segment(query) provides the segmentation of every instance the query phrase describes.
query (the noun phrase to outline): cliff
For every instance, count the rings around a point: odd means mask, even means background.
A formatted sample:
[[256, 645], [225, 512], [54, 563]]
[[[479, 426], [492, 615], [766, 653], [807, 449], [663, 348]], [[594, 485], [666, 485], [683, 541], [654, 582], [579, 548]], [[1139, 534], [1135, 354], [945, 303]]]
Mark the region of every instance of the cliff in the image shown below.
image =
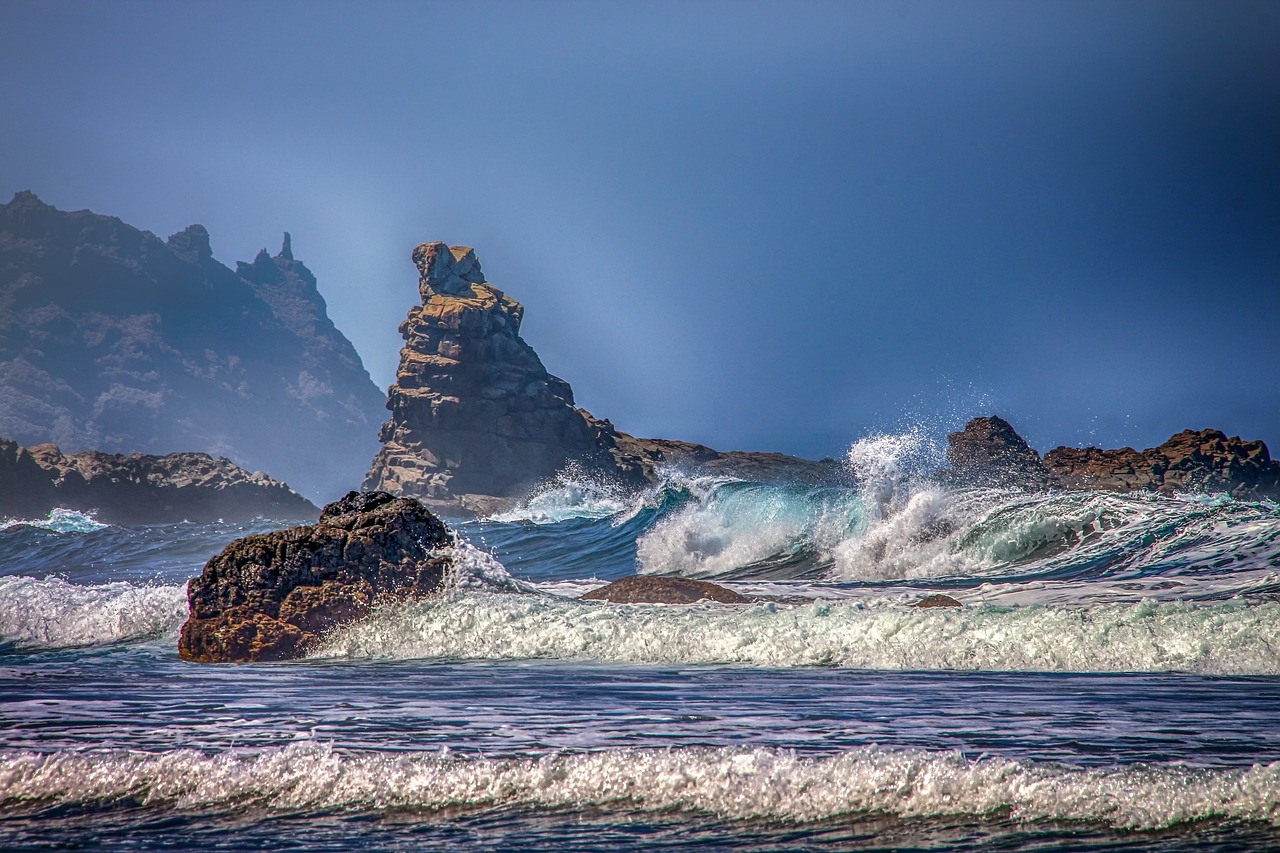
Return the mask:
[[114, 218], [87, 211], [64, 212], [24, 192], [0, 208], [0, 432], [24, 444], [54, 442], [70, 450], [93, 448], [109, 452], [206, 451], [253, 470], [269, 470], [317, 499], [341, 494], [359, 482], [367, 457], [374, 452], [383, 398], [351, 344], [332, 324], [312, 273], [293, 256], [288, 234], [279, 255], [263, 253], [233, 271], [214, 259], [207, 230], [195, 224], [164, 241]]
[[525, 308], [488, 281], [472, 248], [435, 242], [419, 245], [411, 255], [419, 273], [420, 305], [412, 307], [399, 329], [404, 341], [398, 373], [387, 403], [392, 415], [380, 434], [382, 444], [362, 488], [419, 497], [434, 505], [457, 510], [483, 511], [524, 495], [533, 485], [551, 478], [569, 463], [631, 486], [654, 482], [662, 465], [763, 479], [817, 479], [839, 475], [839, 465], [833, 461], [813, 462], [779, 454], [718, 452], [702, 445], [659, 439], [636, 439], [576, 406], [570, 384], [548, 372], [532, 348], [518, 334]]
[[963, 430], [948, 436], [948, 457], [952, 467], [951, 476], [962, 481], [986, 485], [1105, 490], [1123, 492], [1145, 490], [1165, 494], [1193, 492], [1224, 492], [1245, 500], [1280, 496], [1280, 462], [1271, 459], [1267, 446], [1261, 441], [1246, 441], [1213, 429], [1181, 431], [1159, 446], [1139, 451], [1128, 447], [1116, 449], [1057, 447], [1042, 458], [1000, 417], [985, 417], [972, 419]]
[[93, 512], [100, 521], [115, 524], [156, 524], [183, 521], [236, 521], [262, 517], [282, 520], [312, 518], [318, 509], [287, 486], [261, 473], [250, 474], [225, 459], [215, 459], [204, 453], [178, 453], [162, 456], [135, 454], [126, 456], [90, 451], [67, 455], [51, 444], [25, 448], [8, 439], [0, 438], [0, 517], [31, 519], [46, 515], [55, 507]]

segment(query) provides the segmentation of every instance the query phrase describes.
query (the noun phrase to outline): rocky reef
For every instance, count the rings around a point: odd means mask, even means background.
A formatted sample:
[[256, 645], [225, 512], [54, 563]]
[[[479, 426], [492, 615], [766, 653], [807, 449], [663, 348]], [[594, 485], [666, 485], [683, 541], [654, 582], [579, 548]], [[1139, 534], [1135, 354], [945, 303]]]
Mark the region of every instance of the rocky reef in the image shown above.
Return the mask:
[[1069, 489], [1096, 489], [1126, 492], [1145, 490], [1165, 494], [1200, 491], [1225, 492], [1241, 500], [1280, 496], [1280, 462], [1271, 459], [1267, 446], [1261, 441], [1246, 441], [1213, 429], [1181, 431], [1159, 446], [1140, 451], [1128, 447], [1116, 449], [1057, 447], [1041, 459], [1006, 421], [996, 416], [972, 419], [963, 430], [948, 436], [948, 454], [953, 476], [967, 482]]
[[52, 443], [25, 448], [8, 439], [0, 438], [0, 517], [33, 519], [43, 516], [56, 507], [93, 512], [100, 521], [113, 524], [155, 524], [187, 521], [244, 520], [261, 517], [285, 520], [312, 517], [317, 507], [285, 485], [260, 472], [250, 474], [224, 458], [216, 459], [204, 453], [178, 453], [162, 456], [138, 454], [120, 455], [91, 451], [65, 455]]
[[519, 333], [524, 307], [488, 281], [472, 248], [433, 242], [419, 245], [411, 255], [419, 273], [420, 305], [413, 307], [399, 329], [405, 341], [395, 384], [391, 387], [388, 402], [391, 418], [381, 430], [382, 447], [374, 459], [363, 488], [416, 496], [448, 512], [485, 512], [523, 496], [533, 485], [550, 479], [569, 464], [628, 486], [655, 482], [663, 464], [761, 479], [821, 479], [841, 476], [841, 467], [832, 460], [816, 462], [774, 453], [722, 453], [701, 445], [660, 439], [636, 439], [576, 406], [570, 384], [550, 373]]
[[268, 470], [314, 499], [333, 498], [358, 484], [373, 453], [384, 400], [349, 341], [333, 326], [311, 270], [294, 257], [288, 234], [278, 255], [261, 254], [233, 271], [214, 259], [207, 229], [195, 224], [164, 240], [114, 218], [87, 211], [65, 212], [24, 191], [0, 208], [0, 432], [25, 445], [51, 442], [69, 450], [97, 449], [111, 453], [198, 451], [224, 456], [251, 470]]
[[188, 583], [189, 618], [180, 631], [179, 654], [185, 660], [203, 662], [280, 661], [304, 656], [329, 629], [358, 619], [382, 600], [407, 600], [432, 595], [441, 589], [452, 564], [450, 530], [418, 501], [377, 493], [353, 493], [325, 507], [317, 523], [235, 540], [206, 564], [201, 575]]

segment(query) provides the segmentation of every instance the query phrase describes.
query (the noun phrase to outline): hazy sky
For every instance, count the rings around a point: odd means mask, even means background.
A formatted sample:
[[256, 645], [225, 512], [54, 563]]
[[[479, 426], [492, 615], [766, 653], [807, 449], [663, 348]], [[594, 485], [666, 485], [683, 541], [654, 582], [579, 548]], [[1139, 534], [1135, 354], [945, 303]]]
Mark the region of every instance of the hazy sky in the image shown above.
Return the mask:
[[196, 221], [210, 229], [215, 256], [230, 266], [291, 231], [295, 253], [315, 271], [334, 320], [358, 348], [378, 385], [391, 383], [401, 342], [395, 329], [418, 294], [409, 251], [426, 239], [475, 245], [490, 281], [526, 304], [525, 335], [551, 371], [572, 382], [579, 403], [631, 433], [698, 440], [720, 447], [837, 455], [858, 435], [921, 420], [938, 427], [991, 411], [1005, 415], [1042, 450], [1060, 443], [1151, 446], [1180, 428], [1214, 426], [1280, 447], [1280, 4], [1235, 2], [437, 3], [68, 3], [3, 1], [0, 16], [0, 196], [28, 188], [61, 209], [93, 208], [164, 236]]

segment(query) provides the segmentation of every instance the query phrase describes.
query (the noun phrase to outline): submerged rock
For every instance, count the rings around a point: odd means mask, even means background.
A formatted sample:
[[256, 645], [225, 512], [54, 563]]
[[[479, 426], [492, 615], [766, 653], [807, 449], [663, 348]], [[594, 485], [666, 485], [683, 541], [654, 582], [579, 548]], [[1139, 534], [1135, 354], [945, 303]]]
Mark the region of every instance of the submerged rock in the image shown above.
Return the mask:
[[953, 597], [943, 594], [932, 594], [910, 606], [917, 608], [958, 607], [963, 607], [962, 603]]
[[315, 524], [237, 539], [207, 563], [201, 575], [188, 584], [189, 619], [182, 627], [178, 651], [184, 660], [207, 662], [277, 661], [301, 657], [330, 629], [362, 617], [380, 600], [421, 598], [441, 590], [453, 562], [448, 549], [454, 539], [446, 526], [418, 501], [380, 492], [351, 494], [326, 506]]
[[750, 603], [751, 599], [725, 587], [710, 582], [674, 577], [641, 575], [623, 578], [580, 596], [584, 600], [599, 600], [617, 603], [689, 604], [707, 600], [721, 603], [736, 604]]
[[31, 518], [43, 516], [56, 507], [93, 512], [98, 520], [110, 524], [156, 524], [186, 521], [246, 520], [251, 518], [300, 519], [313, 516], [317, 508], [286, 485], [262, 473], [249, 473], [223, 458], [216, 459], [204, 453], [177, 453], [161, 456], [140, 454], [120, 455], [91, 451], [65, 455], [52, 443], [26, 448], [0, 437], [0, 516]]

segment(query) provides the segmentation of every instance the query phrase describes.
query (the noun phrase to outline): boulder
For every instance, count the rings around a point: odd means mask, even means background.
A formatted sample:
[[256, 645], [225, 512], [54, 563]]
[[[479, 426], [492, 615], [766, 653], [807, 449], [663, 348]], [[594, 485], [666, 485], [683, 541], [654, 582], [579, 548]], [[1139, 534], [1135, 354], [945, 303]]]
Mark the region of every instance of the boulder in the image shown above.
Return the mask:
[[957, 607], [963, 607], [962, 603], [953, 597], [943, 594], [932, 594], [910, 606], [920, 608]]
[[967, 423], [962, 431], [949, 434], [947, 456], [954, 478], [966, 484], [1001, 487], [1043, 487], [1047, 485], [1049, 477], [1038, 453], [1002, 418], [993, 416], [974, 418]]
[[262, 473], [248, 473], [227, 460], [202, 453], [176, 453], [163, 456], [140, 454], [122, 455], [91, 451], [64, 455], [56, 445], [46, 444], [25, 448], [0, 437], [0, 515], [30, 519], [44, 516], [55, 507], [93, 512], [98, 520], [112, 524], [158, 524], [185, 521], [238, 521], [261, 517], [285, 520], [313, 517], [317, 507], [284, 484]]
[[325, 507], [317, 523], [235, 540], [205, 565], [202, 574], [188, 583], [189, 618], [182, 628], [178, 651], [184, 660], [203, 662], [280, 661], [304, 656], [329, 629], [361, 618], [381, 601], [421, 598], [439, 592], [452, 565], [453, 536], [447, 527], [418, 501], [381, 492], [353, 493]]
[[640, 575], [623, 578], [580, 596], [584, 600], [599, 600], [622, 604], [650, 603], [655, 604], [690, 604], [702, 601], [711, 601], [730, 604], [741, 604], [750, 603], [752, 599], [719, 585], [709, 582], [676, 577]]

